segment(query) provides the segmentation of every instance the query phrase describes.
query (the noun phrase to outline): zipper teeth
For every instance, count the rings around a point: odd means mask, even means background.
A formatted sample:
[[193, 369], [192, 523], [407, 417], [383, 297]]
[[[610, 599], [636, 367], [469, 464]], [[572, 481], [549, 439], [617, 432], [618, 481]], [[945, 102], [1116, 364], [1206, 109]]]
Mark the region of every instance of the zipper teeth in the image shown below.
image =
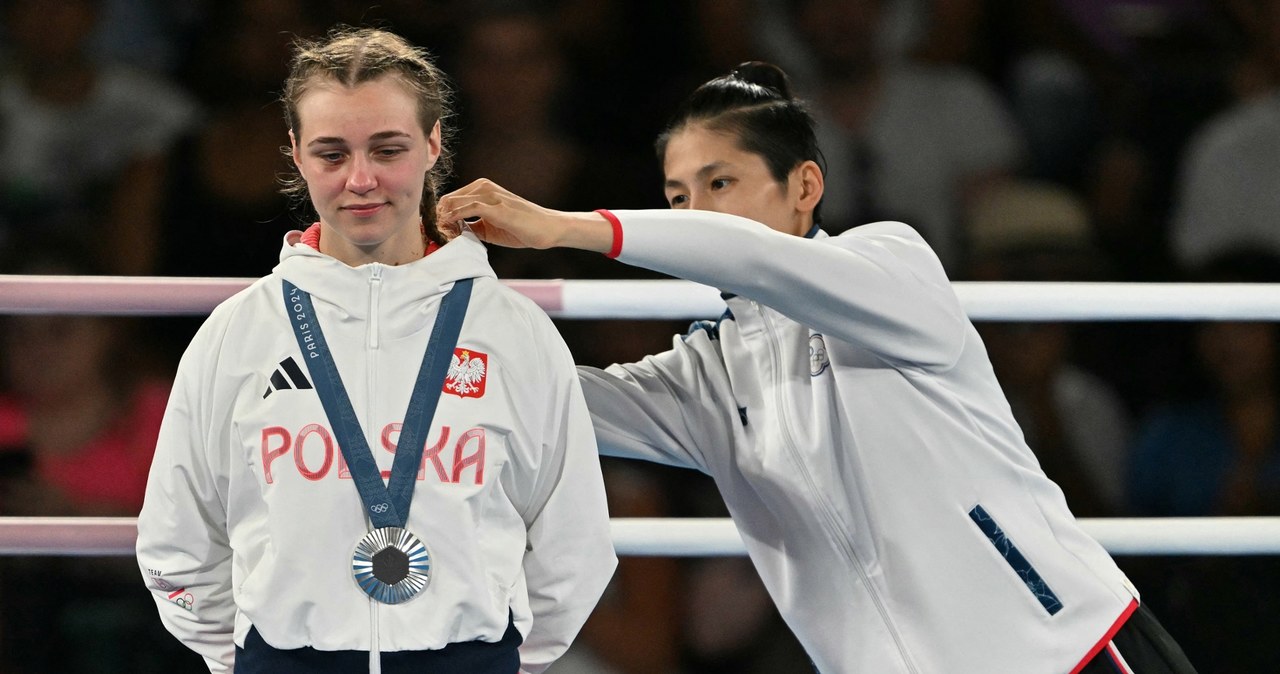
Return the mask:
[[[882, 619], [888, 629], [909, 672], [918, 672], [910, 658], [899, 634], [881, 600], [870, 581], [853, 545], [845, 536], [837, 518], [815, 482], [795, 447], [791, 434], [789, 416], [780, 387], [774, 387], [776, 403], [778, 407], [784, 446], [791, 455], [810, 493], [814, 498], [830, 535], [835, 539], [857, 573]], [[780, 343], [773, 322], [765, 310], [761, 309], [760, 313], [769, 335], [770, 354], [775, 373], [782, 373], [781, 357], [776, 345]]]

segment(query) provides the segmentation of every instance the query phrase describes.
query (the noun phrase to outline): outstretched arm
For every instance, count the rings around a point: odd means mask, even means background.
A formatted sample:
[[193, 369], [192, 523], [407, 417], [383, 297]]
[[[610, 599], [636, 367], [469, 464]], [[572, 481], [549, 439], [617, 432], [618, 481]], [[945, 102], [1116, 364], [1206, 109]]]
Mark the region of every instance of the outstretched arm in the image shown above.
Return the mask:
[[874, 223], [822, 241], [783, 234], [745, 218], [713, 212], [685, 210], [619, 211], [615, 214], [559, 212], [537, 206], [487, 181], [478, 181], [441, 199], [441, 222], [476, 219], [470, 226], [483, 239], [501, 245], [541, 248], [564, 246], [607, 253], [623, 262], [721, 288], [770, 307], [811, 328], [868, 349], [893, 362], [929, 368], [949, 368], [962, 350], [968, 321], [935, 254], [913, 229], [900, 223]]

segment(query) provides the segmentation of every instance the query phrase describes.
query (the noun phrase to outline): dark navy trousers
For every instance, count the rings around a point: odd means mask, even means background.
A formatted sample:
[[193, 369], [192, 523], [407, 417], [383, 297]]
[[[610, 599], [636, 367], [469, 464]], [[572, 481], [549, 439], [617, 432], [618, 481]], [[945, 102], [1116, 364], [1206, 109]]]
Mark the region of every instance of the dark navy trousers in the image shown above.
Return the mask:
[[[390, 652], [380, 654], [383, 674], [517, 674], [520, 664], [518, 649], [523, 639], [511, 621], [504, 635], [497, 643], [475, 641], [451, 644], [440, 650]], [[236, 648], [235, 674], [348, 674], [368, 671], [369, 653], [365, 651], [324, 651], [308, 648], [283, 650], [270, 647], [254, 627], [245, 638], [245, 646]]]

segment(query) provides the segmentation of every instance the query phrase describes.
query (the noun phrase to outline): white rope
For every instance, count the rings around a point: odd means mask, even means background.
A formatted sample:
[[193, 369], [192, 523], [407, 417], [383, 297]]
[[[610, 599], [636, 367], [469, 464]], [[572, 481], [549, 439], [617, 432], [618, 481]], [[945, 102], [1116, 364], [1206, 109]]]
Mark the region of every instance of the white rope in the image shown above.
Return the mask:
[[[966, 311], [973, 320], [1044, 321], [1124, 320], [1280, 320], [1280, 284], [1068, 283], [958, 282], [953, 285]], [[133, 315], [205, 314], [221, 301], [250, 284], [253, 279], [146, 277], [32, 276], [0, 275], [0, 314], [63, 313]], [[554, 318], [686, 319], [718, 317], [725, 308], [716, 289], [679, 280], [643, 280], [625, 281], [589, 280], [544, 281], [512, 280], [505, 283], [533, 299]]]
[[[1084, 529], [1114, 555], [1280, 555], [1280, 517], [1202, 518], [1127, 518], [1079, 520]], [[0, 517], [0, 556], [127, 556], [133, 554], [136, 537], [136, 518], [108, 518]], [[687, 519], [669, 518], [616, 518], [611, 521], [614, 544], [618, 554], [633, 556], [744, 556], [746, 549], [735, 526], [726, 518]]]

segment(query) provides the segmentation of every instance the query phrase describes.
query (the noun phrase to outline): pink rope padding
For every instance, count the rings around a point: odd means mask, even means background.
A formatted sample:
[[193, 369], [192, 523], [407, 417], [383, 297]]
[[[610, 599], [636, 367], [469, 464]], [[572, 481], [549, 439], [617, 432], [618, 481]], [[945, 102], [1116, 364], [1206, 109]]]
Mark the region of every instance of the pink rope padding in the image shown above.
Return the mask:
[[564, 281], [509, 280], [505, 282], [507, 286], [519, 292], [532, 300], [546, 312], [554, 314], [564, 310], [563, 293]]
[[129, 556], [134, 554], [137, 532], [136, 518], [126, 517], [99, 518], [47, 517], [2, 517], [0, 521], [0, 555], [112, 556]]
[[[0, 275], [0, 314], [176, 315], [181, 314], [207, 314], [219, 303], [252, 283], [256, 279], [238, 278], [211, 278]], [[507, 281], [510, 287], [529, 297], [549, 313], [563, 310], [563, 281]]]
[[0, 275], [0, 313], [18, 313], [122, 315], [162, 315], [207, 313], [219, 303], [250, 284], [253, 279], [217, 278], [175, 278], [147, 277]]

